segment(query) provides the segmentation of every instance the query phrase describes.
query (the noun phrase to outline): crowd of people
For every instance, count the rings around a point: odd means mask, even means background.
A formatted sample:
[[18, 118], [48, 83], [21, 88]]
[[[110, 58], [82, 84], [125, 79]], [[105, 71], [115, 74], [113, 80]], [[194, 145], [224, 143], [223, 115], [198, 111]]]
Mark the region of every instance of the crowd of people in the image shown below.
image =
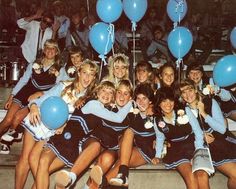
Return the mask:
[[[204, 170], [192, 171], [192, 160], [197, 149], [210, 148], [213, 166], [228, 177], [227, 188], [236, 189], [236, 138], [228, 129], [227, 118], [236, 121], [236, 85], [223, 88], [216, 85], [213, 79], [206, 75], [202, 65], [202, 60], [195, 57], [185, 60], [188, 66], [185, 74], [177, 74], [180, 68], [175, 65], [166, 45], [166, 21], [157, 22], [155, 9], [151, 9], [148, 13], [149, 19], [140, 26], [140, 32], [144, 41], [141, 49], [144, 53], [143, 60], [138, 61], [135, 67], [131, 66], [132, 59], [127, 38], [123, 29], [124, 24], [120, 24], [117, 30], [113, 53], [108, 54], [107, 73], [99, 74], [99, 68], [96, 62], [96, 52], [91, 49], [88, 38], [89, 30], [92, 24], [96, 22], [96, 17], [82, 14], [82, 11], [72, 11], [69, 18], [64, 12], [64, 2], [56, 1], [52, 3], [52, 11], [44, 10], [39, 7], [32, 14], [17, 20], [17, 25], [25, 31], [25, 39], [22, 45], [22, 55], [28, 63], [27, 69], [12, 91], [5, 105], [7, 114], [0, 123], [1, 154], [8, 154], [12, 143], [23, 138], [22, 150], [16, 166], [15, 183], [15, 189], [23, 189], [30, 171], [33, 175], [34, 181], [32, 189], [45, 189], [50, 187], [50, 175], [56, 171], [56, 188], [70, 188], [91, 164], [94, 163], [84, 189], [107, 188], [111, 185], [123, 187], [129, 187], [129, 168], [136, 167], [149, 163], [156, 165], [164, 162], [166, 169], [176, 169], [183, 179], [187, 189], [210, 189], [209, 174]], [[52, 96], [59, 96], [67, 103], [69, 110], [69, 116], [65, 124], [56, 129], [50, 129], [41, 121], [40, 107], [44, 100]], [[161, 63], [159, 68], [153, 68], [150, 60], [157, 63]]]

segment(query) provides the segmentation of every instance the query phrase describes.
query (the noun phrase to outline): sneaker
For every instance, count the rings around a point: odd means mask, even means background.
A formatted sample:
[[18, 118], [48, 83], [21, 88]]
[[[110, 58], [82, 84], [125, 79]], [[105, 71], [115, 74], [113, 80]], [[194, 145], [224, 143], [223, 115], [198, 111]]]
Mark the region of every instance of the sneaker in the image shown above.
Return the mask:
[[117, 186], [121, 186], [128, 187], [128, 177], [122, 175], [124, 174], [120, 173], [119, 173], [116, 178], [111, 178], [109, 182], [110, 185]]
[[4, 144], [0, 144], [1, 145], [1, 149], [0, 154], [9, 154], [10, 152], [10, 147], [8, 145]]
[[61, 189], [69, 189], [74, 183], [73, 179], [70, 176], [69, 172], [65, 170], [63, 170], [59, 171], [57, 174], [56, 172], [55, 179], [56, 187], [59, 187]]
[[23, 133], [19, 133], [14, 130], [10, 130], [4, 134], [1, 138], [1, 140], [8, 142], [20, 142], [22, 139]]
[[93, 166], [90, 172], [90, 177], [99, 187], [102, 183], [103, 179], [103, 172], [100, 166], [96, 165], [94, 166]]

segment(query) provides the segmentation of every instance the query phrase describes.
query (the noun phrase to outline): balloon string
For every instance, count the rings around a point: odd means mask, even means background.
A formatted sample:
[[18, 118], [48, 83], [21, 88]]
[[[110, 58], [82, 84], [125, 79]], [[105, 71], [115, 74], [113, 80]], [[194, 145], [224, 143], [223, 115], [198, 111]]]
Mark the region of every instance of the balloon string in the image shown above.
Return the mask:
[[135, 32], [136, 30], [137, 25], [136, 22], [132, 21], [131, 20], [132, 26], [132, 32]]
[[104, 52], [105, 56], [108, 52], [108, 47], [110, 39], [113, 45], [114, 41], [114, 25], [110, 23], [108, 29], [108, 33], [107, 42], [105, 48], [105, 54]]
[[[135, 42], [136, 38], [135, 40], [136, 35], [135, 34], [135, 29], [133, 32], [133, 48], [132, 46], [133, 50], [133, 66], [135, 66], [136, 60], [136, 50], [135, 48], [136, 46]], [[133, 84], [135, 87], [135, 74], [133, 71]]]
[[181, 79], [181, 70], [183, 62], [183, 60], [184, 59], [181, 58], [177, 59], [176, 63], [176, 67], [178, 70], [178, 83], [180, 83]]
[[[184, 11], [184, 4], [183, 0], [179, 2], [175, 1], [177, 2], [175, 10], [175, 11], [177, 14], [179, 9], [180, 9], [180, 13], [183, 13]], [[180, 24], [180, 18], [181, 18], [179, 13], [179, 21], [178, 21]]]
[[99, 54], [101, 55], [97, 56], [101, 59], [100, 70], [99, 76], [99, 80], [101, 80], [103, 67], [103, 62], [105, 66], [106, 64], [107, 66], [107, 63], [105, 59], [107, 57], [104, 55]]
[[88, 16], [90, 11], [89, 1], [90, 0], [87, 0], [87, 8]]

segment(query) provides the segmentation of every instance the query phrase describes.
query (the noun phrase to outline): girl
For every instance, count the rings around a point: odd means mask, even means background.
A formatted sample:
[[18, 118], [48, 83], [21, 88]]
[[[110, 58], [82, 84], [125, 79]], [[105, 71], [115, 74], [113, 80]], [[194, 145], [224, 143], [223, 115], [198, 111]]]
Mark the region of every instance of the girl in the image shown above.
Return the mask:
[[176, 84], [176, 73], [174, 65], [170, 63], [166, 63], [160, 67], [159, 72], [160, 83], [160, 87], [164, 87], [164, 86], [172, 88], [174, 90], [175, 90]]
[[[154, 116], [150, 116], [148, 111], [153, 101], [154, 96], [154, 92], [150, 84], [141, 84], [136, 87], [134, 94], [134, 98], [138, 108], [134, 108], [132, 112], [128, 115], [130, 122], [130, 128], [125, 131], [122, 142], [121, 141], [120, 157], [113, 168], [107, 175], [107, 179], [111, 185], [122, 186], [128, 186], [128, 177], [129, 167], [135, 167], [143, 165], [147, 163], [151, 163], [155, 156], [155, 149], [153, 149], [153, 144], [156, 138], [154, 128], [153, 129], [154, 123]], [[117, 175], [114, 179], [114, 177], [117, 173]], [[155, 163], [159, 163], [154, 161], [153, 161]], [[133, 143], [135, 144], [133, 147]]]
[[136, 65], [135, 69], [136, 83], [136, 85], [143, 83], [149, 83], [153, 84], [154, 82], [153, 83], [154, 78], [152, 65], [146, 61], [141, 61]]
[[34, 176], [36, 175], [38, 158], [46, 139], [47, 139], [54, 134], [54, 131], [48, 129], [41, 123], [39, 109], [41, 103], [47, 98], [51, 96], [61, 96], [69, 105], [69, 109], [71, 113], [74, 111], [74, 105], [78, 99], [80, 97], [91, 91], [91, 87], [93, 87], [95, 82], [96, 76], [98, 69], [97, 65], [89, 61], [85, 61], [81, 66], [78, 74], [76, 79], [72, 82], [68, 83], [69, 82], [64, 82], [60, 83], [56, 86], [50, 90], [46, 92], [41, 98], [34, 100], [30, 103], [30, 113], [28, 117], [26, 117], [22, 125], [26, 128], [25, 132], [25, 136], [23, 142], [23, 147], [21, 155], [16, 167], [16, 188], [23, 188], [24, 184], [26, 180], [29, 169], [29, 164], [30, 164], [32, 172]]
[[215, 100], [206, 97], [202, 97], [196, 88], [193, 82], [188, 80], [184, 80], [186, 81], [181, 82], [180, 87], [181, 96], [186, 104], [186, 110], [188, 109], [189, 115], [192, 114], [191, 117], [196, 120], [204, 132], [205, 139], [209, 146], [211, 153], [213, 164], [217, 169], [228, 177], [228, 189], [236, 189], [236, 144], [231, 141], [227, 140], [226, 126], [225, 124], [223, 115], [219, 106]]
[[120, 80], [125, 79], [129, 79], [129, 59], [126, 55], [122, 54], [116, 54], [110, 57], [109, 56], [108, 63], [108, 68], [109, 74], [103, 78], [103, 82], [105, 80], [111, 81], [116, 86], [118, 85]]
[[[14, 88], [5, 105], [5, 109], [8, 110], [5, 118], [1, 121], [0, 126], [0, 137], [7, 131], [10, 126], [14, 133], [16, 128], [28, 113], [29, 111], [27, 106], [30, 100], [37, 98], [41, 96], [42, 92], [51, 88], [59, 81], [61, 80], [59, 71], [60, 69], [60, 64], [59, 59], [60, 53], [57, 42], [53, 40], [47, 40], [44, 45], [43, 56], [34, 63], [33, 64], [29, 64], [26, 71]], [[9, 151], [8, 147], [5, 145], [1, 147], [7, 151]]]
[[[178, 110], [176, 98], [173, 91], [168, 87], [162, 87], [157, 94], [157, 99], [155, 107], [157, 114], [156, 124], [157, 126], [156, 130], [157, 134], [157, 148], [156, 157], [161, 158], [161, 154], [163, 149], [165, 139], [168, 143], [168, 148], [167, 153], [163, 160], [167, 169], [174, 169], [176, 168], [183, 178], [188, 189], [195, 189], [199, 188], [204, 189], [209, 189], [208, 176], [204, 171], [198, 171], [198, 175], [205, 176], [206, 179], [201, 178], [197, 178], [197, 175], [193, 174], [192, 171], [191, 158], [192, 160], [195, 148], [203, 147], [203, 134], [201, 129], [194, 119], [192, 119], [186, 115], [183, 109]], [[199, 187], [198, 184], [198, 179], [200, 179], [199, 182]], [[208, 183], [204, 183], [205, 180]]]
[[77, 47], [72, 47], [69, 51], [69, 56], [68, 61], [65, 66], [65, 73], [62, 80], [64, 81], [67, 80], [72, 80], [76, 77], [77, 73], [77, 72], [79, 69], [79, 68], [83, 61], [83, 54], [81, 50]]
[[[61, 135], [51, 137], [47, 144], [46, 143], [47, 148], [42, 152], [39, 163], [36, 180], [37, 188], [47, 188], [49, 184], [48, 182], [49, 178], [49, 173], [51, 173], [49, 168], [54, 167], [53, 171], [65, 165], [72, 167], [75, 161], [81, 164], [77, 170], [82, 171], [87, 168], [94, 158], [99, 154], [100, 150], [100, 144], [96, 141], [92, 141], [85, 149], [85, 154], [87, 155], [80, 156], [80, 150], [77, 148], [81, 149], [83, 141], [87, 137], [86, 135], [90, 134], [94, 130], [101, 124], [97, 116], [103, 115], [105, 119], [111, 119], [111, 116], [119, 122], [124, 119], [123, 113], [130, 109], [130, 105], [128, 105], [121, 111], [117, 115], [109, 114], [108, 110], [101, 107], [106, 106], [113, 102], [115, 89], [113, 84], [109, 81], [105, 81], [98, 86], [96, 90], [97, 100], [91, 100], [80, 110], [76, 109], [64, 129]], [[70, 180], [66, 178], [71, 178], [72, 184], [76, 179], [76, 172], [67, 172], [63, 170], [61, 174], [68, 177], [62, 177], [57, 183], [58, 187], [68, 187], [68, 180]], [[79, 159], [84, 159], [86, 156], [86, 162], [78, 160]], [[52, 162], [58, 162], [57, 164], [52, 165]], [[77, 167], [79, 165], [76, 163]]]

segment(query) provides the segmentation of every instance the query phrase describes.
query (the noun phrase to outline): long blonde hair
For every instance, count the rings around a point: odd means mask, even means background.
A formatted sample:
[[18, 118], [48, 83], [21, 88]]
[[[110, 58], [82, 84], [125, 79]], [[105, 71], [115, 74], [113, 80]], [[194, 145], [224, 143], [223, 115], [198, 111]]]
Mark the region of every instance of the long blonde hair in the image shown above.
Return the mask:
[[115, 83], [114, 69], [115, 65], [117, 62], [121, 62], [125, 64], [126, 68], [127, 68], [126, 73], [123, 79], [129, 79], [129, 60], [128, 56], [124, 55], [126, 54], [117, 53], [119, 54], [114, 54], [114, 55], [109, 57], [108, 62], [108, 69], [109, 73], [108, 76], [107, 76], [102, 80], [107, 80], [112, 82]]

